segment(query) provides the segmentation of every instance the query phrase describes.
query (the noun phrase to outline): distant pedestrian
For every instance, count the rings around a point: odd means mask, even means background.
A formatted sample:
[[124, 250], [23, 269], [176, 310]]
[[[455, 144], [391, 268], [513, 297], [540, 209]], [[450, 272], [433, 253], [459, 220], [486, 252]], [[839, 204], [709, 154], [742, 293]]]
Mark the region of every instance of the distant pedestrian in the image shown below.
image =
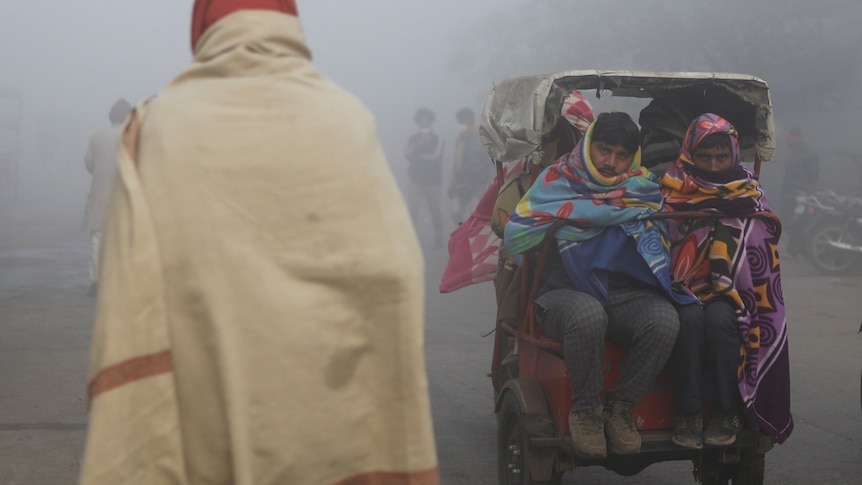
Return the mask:
[[779, 202], [779, 215], [784, 222], [788, 253], [792, 256], [797, 256], [803, 253], [801, 246], [804, 235], [798, 233], [801, 229], [796, 222], [795, 210], [797, 203], [797, 196], [803, 194], [809, 195], [816, 191], [820, 176], [820, 156], [810, 148], [803, 138], [802, 131], [797, 128], [793, 128], [787, 133], [786, 138], [784, 161], [785, 168]]
[[444, 147], [444, 142], [440, 135], [433, 130], [433, 125], [436, 119], [434, 112], [427, 108], [420, 108], [415, 112], [414, 121], [418, 130], [409, 138], [405, 153], [405, 157], [408, 162], [407, 172], [411, 182], [411, 186], [407, 193], [408, 205], [415, 225], [420, 225], [422, 221], [419, 217], [420, 206], [424, 201], [428, 210], [432, 226], [434, 247], [441, 247], [444, 237], [441, 212], [442, 163]]
[[114, 103], [109, 113], [110, 126], [98, 131], [91, 137], [85, 160], [86, 169], [92, 176], [83, 225], [83, 229], [90, 232], [90, 261], [89, 270], [90, 282], [89, 295], [95, 296], [98, 285], [98, 270], [100, 239], [102, 225], [116, 175], [117, 167], [117, 152], [121, 127], [131, 111], [131, 104], [123, 98]]
[[455, 224], [461, 224], [475, 208], [478, 202], [495, 175], [495, 166], [481, 140], [473, 109], [463, 108], [456, 113], [456, 120], [463, 128], [455, 141], [453, 171], [448, 190], [448, 195], [453, 202], [453, 212], [452, 216]]

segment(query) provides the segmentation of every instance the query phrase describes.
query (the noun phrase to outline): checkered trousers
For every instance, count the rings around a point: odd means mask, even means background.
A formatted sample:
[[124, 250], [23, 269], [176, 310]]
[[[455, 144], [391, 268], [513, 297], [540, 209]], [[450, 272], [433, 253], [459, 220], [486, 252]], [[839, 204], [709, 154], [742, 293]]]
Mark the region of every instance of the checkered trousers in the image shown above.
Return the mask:
[[566, 364], [573, 391], [573, 410], [578, 411], [592, 410], [599, 404], [603, 380], [601, 369], [605, 339], [630, 349], [630, 358], [624, 364], [618, 385], [607, 393], [604, 400], [635, 404], [641, 401], [656, 375], [661, 371], [672, 351], [679, 329], [679, 318], [677, 310], [663, 294], [651, 288], [639, 286], [610, 289], [607, 304], [603, 307], [599, 301], [591, 295], [568, 288], [548, 291], [536, 300], [538, 322], [548, 336], [563, 343]]

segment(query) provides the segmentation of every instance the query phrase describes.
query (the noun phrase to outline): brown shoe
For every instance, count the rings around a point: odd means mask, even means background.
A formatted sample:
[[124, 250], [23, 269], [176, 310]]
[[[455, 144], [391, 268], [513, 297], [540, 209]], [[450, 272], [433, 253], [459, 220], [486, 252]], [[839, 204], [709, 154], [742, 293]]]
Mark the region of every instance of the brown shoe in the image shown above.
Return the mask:
[[570, 411], [568, 419], [570, 432], [573, 441], [575, 454], [580, 457], [590, 459], [599, 459], [607, 457], [607, 447], [604, 432], [604, 427], [602, 407], [600, 404], [592, 411], [587, 411], [575, 412], [574, 410]]
[[678, 446], [690, 449], [703, 449], [703, 424], [701, 412], [691, 413], [692, 414], [681, 413], [676, 416], [675, 421], [672, 438], [672, 442]]
[[704, 432], [704, 443], [708, 445], [719, 446], [727, 446], [735, 443], [738, 433], [742, 427], [742, 421], [741, 416], [734, 414], [714, 414], [710, 420]]
[[604, 411], [604, 429], [607, 439], [607, 446], [610, 453], [622, 455], [639, 454], [641, 447], [641, 438], [634, 425], [632, 414], [632, 406], [626, 403], [620, 402], [607, 402]]

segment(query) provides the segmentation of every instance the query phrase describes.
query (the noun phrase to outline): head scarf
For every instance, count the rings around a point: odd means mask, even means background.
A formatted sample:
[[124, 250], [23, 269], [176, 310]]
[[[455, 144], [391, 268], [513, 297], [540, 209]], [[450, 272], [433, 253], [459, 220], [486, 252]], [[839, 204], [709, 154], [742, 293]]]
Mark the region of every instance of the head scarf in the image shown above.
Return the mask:
[[[660, 210], [662, 202], [660, 187], [654, 175], [640, 165], [640, 149], [635, 155], [628, 171], [614, 177], [604, 177], [596, 168], [590, 158], [590, 148], [595, 121], [574, 150], [543, 171], [521, 200], [504, 229], [504, 245], [509, 254], [518, 255], [541, 245], [553, 223], [565, 219], [571, 223], [562, 227], [556, 232], [561, 257], [572, 282], [590, 280], [595, 282], [603, 278], [594, 276], [597, 270], [602, 270], [604, 282], [598, 287], [590, 283], [590, 288], [578, 287], [602, 300], [607, 295], [606, 272], [620, 270], [633, 274], [619, 262], [625, 262], [630, 269], [633, 255], [644, 271], [634, 277], [663, 288], [670, 294], [669, 254], [665, 228], [661, 222], [646, 220], [649, 215]], [[607, 253], [622, 251], [630, 238], [636, 242], [636, 251], [629, 251], [624, 255]], [[601, 260], [615, 267], [597, 266]]]
[[[667, 210], [704, 210], [735, 214], [767, 210], [762, 191], [754, 174], [742, 166], [737, 131], [726, 119], [708, 112], [696, 118], [688, 127], [678, 158], [661, 179]], [[713, 134], [726, 134], [731, 144], [732, 168], [722, 172], [711, 172], [699, 169], [693, 163], [693, 154], [704, 139]]]
[[727, 134], [730, 140], [733, 163], [734, 167], [738, 165], [741, 161], [740, 151], [738, 141], [738, 133], [734, 126], [725, 119], [712, 113], [706, 113], [695, 119], [689, 126], [686, 132], [680, 152], [679, 158], [683, 163], [693, 164], [692, 159], [693, 153], [703, 140], [709, 136], [716, 134]]
[[634, 156], [629, 170], [614, 177], [605, 177], [597, 170], [590, 157], [590, 147], [595, 123], [592, 123], [574, 150], [543, 171], [521, 200], [505, 228], [507, 250], [513, 254], [519, 254], [529, 250], [541, 243], [549, 226], [558, 219], [570, 219], [578, 225], [562, 227], [557, 233], [557, 238], [572, 241], [582, 241], [594, 237], [603, 231], [605, 227], [645, 218], [649, 214], [661, 209], [661, 195], [654, 175], [640, 165], [640, 149]]
[[234, 12], [241, 10], [272, 10], [295, 16], [299, 14], [294, 0], [196, 0], [194, 5], [192, 19], [192, 50], [196, 50], [197, 42], [206, 30], [222, 18]]
[[[742, 361], [738, 370], [740, 394], [750, 414], [764, 432], [783, 442], [794, 428], [789, 408], [790, 393], [786, 322], [779, 268], [777, 231], [772, 223], [759, 219], [719, 218], [694, 218], [681, 220], [667, 220], [668, 233], [671, 241], [672, 277], [678, 289], [688, 291], [704, 302], [723, 300], [734, 306], [740, 334]], [[705, 114], [694, 120], [688, 128], [678, 159], [661, 180], [668, 211], [704, 211], [732, 215], [739, 215], [771, 210], [755, 175], [740, 165], [737, 132], [729, 122], [714, 114]], [[713, 173], [697, 169], [692, 163], [692, 154], [706, 137], [715, 133], [727, 133], [731, 142], [734, 166], [726, 171]]]
[[582, 134], [586, 132], [590, 125], [595, 120], [593, 109], [591, 105], [585, 97], [578, 90], [574, 90], [564, 98], [561, 112], [561, 116], [571, 124]]

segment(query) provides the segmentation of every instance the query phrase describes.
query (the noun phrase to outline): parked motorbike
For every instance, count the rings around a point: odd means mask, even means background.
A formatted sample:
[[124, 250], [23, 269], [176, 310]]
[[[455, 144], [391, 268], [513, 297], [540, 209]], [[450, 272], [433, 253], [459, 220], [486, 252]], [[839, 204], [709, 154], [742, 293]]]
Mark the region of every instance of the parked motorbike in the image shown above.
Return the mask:
[[845, 274], [862, 262], [862, 199], [841, 196], [831, 191], [820, 191], [812, 193], [801, 193], [797, 195], [797, 205], [791, 227], [791, 237], [798, 240], [793, 242], [803, 255], [821, 272], [828, 275]]

